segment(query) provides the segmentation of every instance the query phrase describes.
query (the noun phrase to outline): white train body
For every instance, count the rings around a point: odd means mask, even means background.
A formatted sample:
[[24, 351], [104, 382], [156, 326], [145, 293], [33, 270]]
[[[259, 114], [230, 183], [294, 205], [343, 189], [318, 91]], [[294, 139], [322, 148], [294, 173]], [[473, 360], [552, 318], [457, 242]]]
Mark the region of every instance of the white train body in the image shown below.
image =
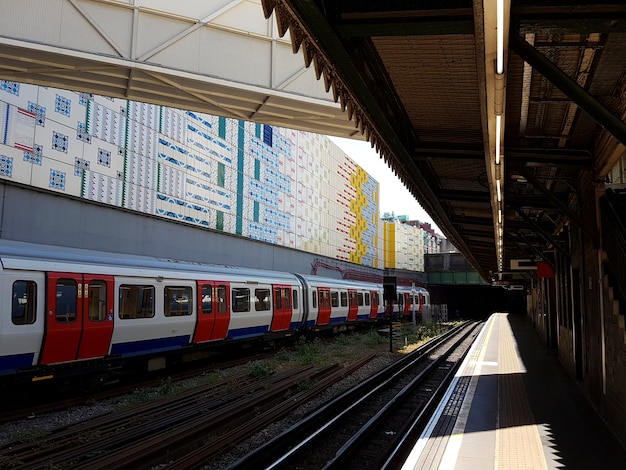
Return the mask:
[[362, 282], [319, 277], [310, 275], [302, 275], [301, 278], [306, 291], [306, 298], [309, 311], [307, 327], [315, 329], [336, 325], [343, 325], [359, 321], [373, 321], [384, 314], [384, 309], [382, 301], [382, 285]]
[[[100, 363], [113, 359], [143, 357], [159, 358], [161, 353], [192, 352], [202, 347], [226, 344], [241, 340], [271, 340], [283, 338], [305, 331], [342, 330], [362, 322], [372, 322], [384, 316], [383, 286], [379, 284], [270, 271], [202, 264], [37, 245], [0, 240], [0, 376], [24, 375], [35, 381], [50, 372]], [[420, 289], [421, 301], [417, 308], [422, 309], [428, 298], [426, 289]]]
[[394, 304], [394, 314], [406, 317], [415, 314], [418, 319], [430, 319], [430, 294], [426, 288], [417, 286], [412, 287], [406, 286], [397, 286], [396, 291], [397, 292], [396, 301]]

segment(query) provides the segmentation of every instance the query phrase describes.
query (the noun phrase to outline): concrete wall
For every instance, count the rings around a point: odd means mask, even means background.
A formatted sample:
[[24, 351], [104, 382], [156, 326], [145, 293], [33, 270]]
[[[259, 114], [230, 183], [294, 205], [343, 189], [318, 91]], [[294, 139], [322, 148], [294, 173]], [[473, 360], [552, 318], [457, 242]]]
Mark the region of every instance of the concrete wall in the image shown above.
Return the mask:
[[[381, 271], [323, 258], [318, 255], [251, 240], [246, 238], [191, 226], [104, 205], [71, 198], [29, 188], [0, 183], [0, 238], [95, 250], [170, 258], [184, 260], [304, 273], [310, 273], [316, 261], [323, 259], [342, 269], [348, 269], [381, 275]], [[319, 275], [338, 275], [336, 271]]]
[[528, 315], [546, 344], [557, 351], [561, 362], [573, 379], [577, 380], [592, 405], [609, 425], [619, 440], [626, 445], [626, 341], [625, 318], [626, 308], [617, 298], [616, 290], [612, 285], [613, 279], [609, 276], [611, 261], [602, 249], [602, 227], [598, 213], [598, 200], [604, 193], [603, 188], [593, 182], [590, 175], [584, 175], [579, 179], [578, 198], [570, 202], [570, 208], [580, 215], [581, 220], [595, 228], [599, 238], [593, 239], [583, 233], [581, 228], [572, 223], [564, 227], [559, 237], [559, 243], [570, 256], [556, 255], [555, 283], [551, 283], [543, 279], [535, 279], [529, 297]]

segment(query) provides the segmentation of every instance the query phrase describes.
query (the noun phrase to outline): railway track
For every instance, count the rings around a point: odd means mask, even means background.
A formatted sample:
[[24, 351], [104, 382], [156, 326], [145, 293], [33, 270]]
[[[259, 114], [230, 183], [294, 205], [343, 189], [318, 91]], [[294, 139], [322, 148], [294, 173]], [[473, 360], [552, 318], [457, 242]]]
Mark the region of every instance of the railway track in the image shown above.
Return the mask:
[[401, 360], [330, 402], [300, 422], [230, 466], [229, 470], [268, 468], [293, 469], [370, 469], [393, 468], [401, 458], [409, 441], [402, 439], [408, 431], [416, 433], [425, 423], [434, 406], [481, 328], [481, 323], [466, 323], [428, 343]]
[[144, 379], [136, 378], [117, 384], [105, 389], [82, 393], [76, 393], [72, 395], [62, 394], [52, 388], [50, 393], [47, 387], [37, 393], [27, 389], [17, 396], [11, 397], [6, 396], [5, 400], [11, 404], [10, 409], [0, 411], [0, 424], [7, 423], [23, 419], [55, 412], [90, 402], [101, 401], [132, 393], [136, 390], [159, 386], [165, 380], [172, 383], [222, 370], [239, 366], [254, 361], [258, 361], [272, 356], [274, 352], [264, 352], [262, 353], [226, 360], [213, 362], [179, 371], [168, 371], [167, 375], [159, 374], [155, 377]]
[[[84, 422], [62, 428], [32, 443], [11, 443], [0, 448], [0, 467], [25, 469], [56, 468], [89, 469], [144, 468], [166, 464], [174, 468], [195, 468], [221, 451], [232, 446], [283, 416], [311, 396], [318, 393], [372, 359], [373, 355], [345, 368], [335, 365], [319, 369], [307, 367], [263, 379], [254, 379], [243, 373], [235, 383], [213, 385], [183, 393], [171, 399], [153, 403], [125, 412], [101, 416]], [[300, 385], [304, 383], [308, 384], [304, 390]]]

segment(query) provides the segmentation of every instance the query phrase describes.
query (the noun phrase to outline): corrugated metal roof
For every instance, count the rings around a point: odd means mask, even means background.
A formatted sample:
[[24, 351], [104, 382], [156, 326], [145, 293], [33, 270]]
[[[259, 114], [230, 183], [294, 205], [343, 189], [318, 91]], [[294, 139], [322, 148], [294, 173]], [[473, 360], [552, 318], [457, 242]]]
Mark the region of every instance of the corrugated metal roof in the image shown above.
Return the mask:
[[[501, 165], [494, 162], [495, 118], [498, 97], [495, 72], [496, 0], [407, 2], [398, 0], [329, 2], [321, 0], [261, 0], [267, 16], [275, 12], [283, 32], [290, 30], [295, 49], [304, 48], [305, 55], [362, 129], [452, 242], [461, 250], [486, 280], [507, 267], [512, 259], [543, 259], [554, 265], [550, 249], [560, 244], [561, 229], [569, 223], [588, 233], [590, 227], [576, 216], [576, 194], [581, 174], [591, 174], [592, 180], [603, 180], [624, 151], [626, 140], [626, 7], [621, 1], [611, 0], [600, 4], [578, 1], [504, 1], [504, 90], [503, 108], [504, 136]], [[502, 209], [504, 262], [498, 263], [498, 227]], [[498, 200], [497, 183], [503, 193]]]

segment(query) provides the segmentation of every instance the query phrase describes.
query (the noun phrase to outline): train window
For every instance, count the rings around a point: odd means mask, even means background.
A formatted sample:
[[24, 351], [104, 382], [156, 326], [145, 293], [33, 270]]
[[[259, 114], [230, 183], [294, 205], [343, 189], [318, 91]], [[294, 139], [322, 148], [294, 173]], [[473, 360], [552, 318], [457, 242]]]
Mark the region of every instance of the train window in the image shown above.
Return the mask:
[[121, 285], [119, 292], [119, 319], [154, 318], [154, 309], [155, 290], [154, 286], [144, 285]]
[[352, 306], [358, 306], [358, 302], [356, 292], [349, 292], [349, 305]]
[[275, 310], [280, 311], [283, 309], [282, 304], [282, 299], [281, 290], [279, 287], [275, 287], [274, 289], [275, 303], [275, 307], [274, 305]]
[[219, 285], [216, 287], [217, 299], [216, 297], [217, 307], [217, 313], [222, 314], [227, 313], [227, 286], [223, 285]]
[[275, 304], [274, 308], [278, 311], [291, 310], [290, 301], [291, 303], [290, 294], [290, 288], [276, 287], [274, 289]]
[[359, 306], [363, 306], [364, 304], [364, 299], [362, 291], [361, 293], [360, 291], [357, 295], [358, 300], [358, 304]]
[[338, 307], [339, 305], [339, 293], [336, 291], [332, 291], [331, 294], [331, 306], [334, 307]]
[[90, 321], [103, 321], [106, 319], [107, 309], [106, 303], [107, 295], [107, 286], [105, 281], [101, 280], [91, 280], [89, 283], [89, 289], [88, 294], [89, 298], [88, 303], [88, 316]]
[[255, 311], [266, 311], [270, 310], [270, 289], [255, 289]]
[[379, 305], [379, 293], [377, 292], [372, 292], [372, 303], [375, 305]]
[[312, 306], [313, 308], [317, 308], [317, 291], [312, 291]]
[[402, 305], [404, 305], [404, 296], [402, 294], [398, 294], [397, 299], [397, 304], [401, 306]]
[[319, 298], [320, 307], [325, 308], [330, 308], [330, 295], [329, 291], [323, 290], [324, 291], [319, 291]]
[[296, 310], [299, 308], [298, 303], [298, 295], [297, 290], [294, 289], [292, 292], [292, 301], [293, 309]]
[[164, 289], [164, 314], [166, 317], [175, 316], [182, 316], [191, 315], [193, 306], [192, 295], [192, 290], [190, 286], [180, 287], [176, 287], [166, 286]]
[[368, 292], [364, 293], [364, 305], [369, 306], [371, 304], [370, 301], [370, 294], [371, 293]]
[[212, 286], [204, 284], [201, 288], [202, 308], [202, 314], [210, 314], [212, 311]]
[[347, 296], [347, 292], [346, 291], [342, 291], [341, 294], [341, 299], [340, 297], [341, 305], [342, 307], [346, 307], [348, 304]]
[[77, 310], [77, 298], [78, 286], [76, 280], [72, 279], [58, 279], [56, 286], [56, 322], [63, 323], [72, 322], [76, 320]]
[[13, 324], [18, 325], [33, 324], [36, 319], [36, 283], [32, 281], [16, 281], [13, 283], [12, 302], [12, 320]]
[[290, 289], [288, 288], [282, 288], [282, 294], [284, 305], [283, 304], [283, 309], [288, 310], [292, 309], [291, 308], [290, 301], [290, 293], [289, 295]]
[[232, 288], [232, 308], [233, 312], [246, 312], [250, 311], [250, 289], [246, 288]]

